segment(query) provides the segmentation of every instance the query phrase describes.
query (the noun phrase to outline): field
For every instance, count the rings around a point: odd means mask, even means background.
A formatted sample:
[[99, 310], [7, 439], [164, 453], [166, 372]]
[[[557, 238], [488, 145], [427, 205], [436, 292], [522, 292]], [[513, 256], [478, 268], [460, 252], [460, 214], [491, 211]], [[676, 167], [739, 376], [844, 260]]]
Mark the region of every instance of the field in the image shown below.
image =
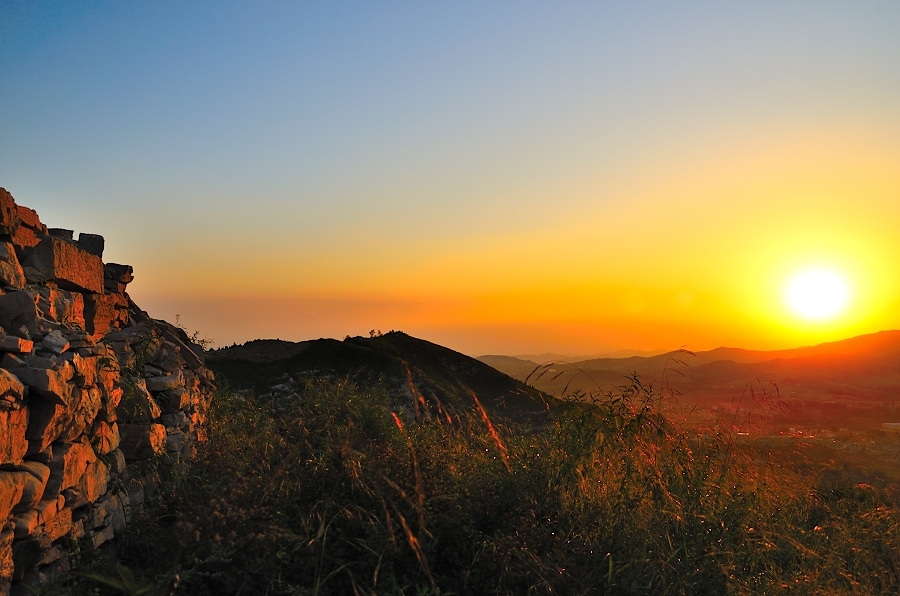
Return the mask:
[[888, 594], [900, 590], [900, 513], [896, 491], [898, 435], [875, 431], [852, 431], [821, 437], [737, 433], [729, 426], [682, 427], [670, 417], [664, 396], [635, 380], [588, 403], [570, 402], [547, 427], [529, 430], [476, 411], [454, 419], [408, 423], [389, 413], [390, 396], [384, 388], [310, 379], [297, 399], [262, 399], [249, 392], [219, 391], [208, 440], [191, 466], [157, 461], [143, 471], [167, 481], [115, 552], [84, 554], [79, 569], [93, 576], [76, 587], [84, 593], [140, 593], [221, 594]]

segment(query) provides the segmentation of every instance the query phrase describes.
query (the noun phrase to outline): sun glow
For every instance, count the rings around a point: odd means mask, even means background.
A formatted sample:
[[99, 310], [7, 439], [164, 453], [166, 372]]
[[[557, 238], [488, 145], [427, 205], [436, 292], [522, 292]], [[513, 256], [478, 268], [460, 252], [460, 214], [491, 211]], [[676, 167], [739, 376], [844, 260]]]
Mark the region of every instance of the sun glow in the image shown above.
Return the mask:
[[802, 318], [815, 321], [821, 321], [833, 318], [842, 312], [846, 307], [849, 297], [848, 286], [844, 278], [833, 270], [821, 268], [803, 270], [791, 280], [787, 288], [786, 295], [788, 304], [793, 312]]

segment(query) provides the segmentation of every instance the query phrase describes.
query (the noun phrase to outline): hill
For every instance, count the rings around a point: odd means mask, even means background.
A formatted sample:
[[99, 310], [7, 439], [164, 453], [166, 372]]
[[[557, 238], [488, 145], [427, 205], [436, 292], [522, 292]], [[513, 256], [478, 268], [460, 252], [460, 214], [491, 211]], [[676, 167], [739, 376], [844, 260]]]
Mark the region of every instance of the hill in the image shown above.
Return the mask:
[[474, 407], [476, 397], [490, 415], [528, 424], [540, 424], [546, 421], [553, 401], [546, 395], [480, 361], [436, 344], [412, 337], [402, 332], [392, 332], [375, 337], [349, 337], [344, 340], [320, 339], [295, 343], [278, 340], [255, 340], [242, 345], [207, 352], [207, 363], [216, 374], [237, 389], [249, 389], [260, 395], [276, 396], [291, 394], [311, 375], [326, 376], [362, 385], [383, 384], [394, 398], [392, 408], [411, 417], [418, 412], [427, 417], [442, 415], [455, 416]]
[[627, 375], [636, 374], [645, 381], [665, 382], [680, 393], [684, 403], [713, 408], [732, 407], [752, 386], [755, 391], [765, 390], [783, 403], [790, 415], [780, 416], [785, 426], [808, 425], [818, 427], [878, 427], [882, 423], [900, 419], [900, 331], [890, 330], [817, 345], [784, 350], [760, 351], [726, 347], [693, 353], [678, 351], [650, 357], [608, 358], [593, 359], [572, 363], [558, 362], [545, 365], [529, 378], [524, 361], [493, 356], [484, 360], [499, 369], [556, 396], [575, 391], [603, 392], [621, 385]]

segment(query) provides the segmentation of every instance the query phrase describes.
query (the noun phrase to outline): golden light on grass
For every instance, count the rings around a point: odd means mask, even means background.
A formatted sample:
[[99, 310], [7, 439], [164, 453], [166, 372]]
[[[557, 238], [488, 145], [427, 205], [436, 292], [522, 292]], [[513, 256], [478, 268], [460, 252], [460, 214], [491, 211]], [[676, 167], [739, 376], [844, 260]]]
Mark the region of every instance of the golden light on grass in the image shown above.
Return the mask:
[[820, 267], [803, 270], [791, 279], [786, 290], [786, 298], [791, 310], [801, 318], [813, 321], [823, 321], [831, 319], [842, 313], [846, 308], [849, 298], [849, 289], [846, 279], [835, 270]]

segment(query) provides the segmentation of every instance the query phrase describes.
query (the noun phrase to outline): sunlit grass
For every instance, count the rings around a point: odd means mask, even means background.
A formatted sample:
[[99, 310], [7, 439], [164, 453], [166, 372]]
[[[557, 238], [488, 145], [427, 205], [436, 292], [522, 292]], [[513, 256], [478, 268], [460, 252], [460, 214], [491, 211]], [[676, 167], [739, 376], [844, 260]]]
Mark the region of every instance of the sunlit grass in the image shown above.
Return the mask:
[[221, 390], [211, 419], [210, 438], [190, 467], [166, 469], [168, 488], [120, 543], [120, 561], [169, 587], [178, 574], [178, 594], [757, 594], [779, 592], [829, 594], [895, 593], [900, 587], [900, 516], [890, 494], [879, 488], [800, 474], [753, 449], [737, 445], [724, 434], [688, 434], [676, 429], [660, 411], [655, 392], [635, 381], [591, 403], [572, 403], [551, 427], [524, 434], [496, 419], [489, 427], [479, 411], [462, 420], [406, 423], [389, 415], [386, 393], [327, 381], [310, 382], [299, 400], [272, 402]]

